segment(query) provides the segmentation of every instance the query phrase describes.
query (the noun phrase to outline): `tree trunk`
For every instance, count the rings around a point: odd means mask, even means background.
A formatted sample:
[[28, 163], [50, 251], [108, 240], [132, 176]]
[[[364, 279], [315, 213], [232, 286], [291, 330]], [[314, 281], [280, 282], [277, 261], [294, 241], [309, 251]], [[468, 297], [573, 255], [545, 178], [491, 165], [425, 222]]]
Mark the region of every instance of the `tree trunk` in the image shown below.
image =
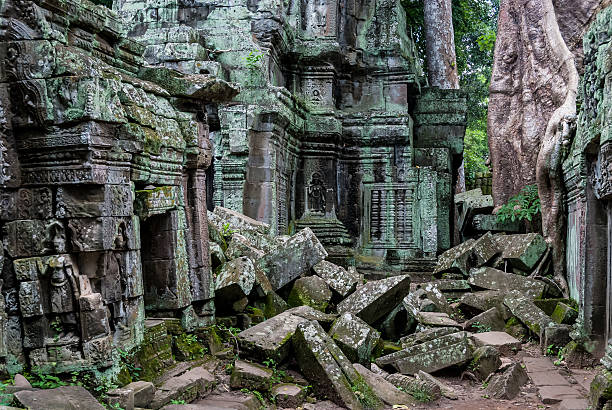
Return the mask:
[[424, 17], [426, 40], [426, 56], [429, 82], [431, 86], [438, 87], [442, 89], [459, 89], [459, 79], [457, 70], [453, 23], [452, 20], [452, 7], [451, 0], [424, 0]]

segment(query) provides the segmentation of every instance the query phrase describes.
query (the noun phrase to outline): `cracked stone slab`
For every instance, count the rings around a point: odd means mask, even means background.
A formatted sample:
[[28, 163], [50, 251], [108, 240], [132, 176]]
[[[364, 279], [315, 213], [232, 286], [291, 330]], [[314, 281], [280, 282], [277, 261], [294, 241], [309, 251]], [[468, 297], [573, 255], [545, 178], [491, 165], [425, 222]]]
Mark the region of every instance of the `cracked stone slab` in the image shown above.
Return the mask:
[[534, 299], [543, 297], [546, 285], [544, 282], [528, 278], [489, 267], [482, 268], [474, 269], [470, 271], [470, 275], [468, 281], [471, 285], [490, 290], [498, 290], [503, 292], [516, 290]]

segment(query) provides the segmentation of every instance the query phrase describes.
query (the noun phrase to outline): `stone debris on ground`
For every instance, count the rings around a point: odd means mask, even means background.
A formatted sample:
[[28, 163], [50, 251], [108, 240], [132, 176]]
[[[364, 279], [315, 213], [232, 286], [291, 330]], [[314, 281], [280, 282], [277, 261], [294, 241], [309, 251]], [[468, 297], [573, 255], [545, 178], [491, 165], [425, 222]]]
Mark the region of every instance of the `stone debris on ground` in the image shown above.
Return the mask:
[[[209, 231], [215, 276], [216, 325], [197, 329], [197, 342], [181, 332], [182, 319], [149, 319], [146, 336], [156, 348], [140, 356], [149, 379], [129, 382], [108, 392], [106, 403], [123, 408], [205, 409], [222, 408], [250, 409], [274, 401], [279, 408], [317, 408], [382, 408], [386, 406], [419, 406], [419, 401], [460, 400], [466, 395], [456, 383], [449, 383], [446, 374], [470, 375], [488, 386], [484, 393], [493, 400], [515, 399], [530, 377], [544, 403], [562, 402], [573, 408], [583, 399], [554, 368], [556, 376], [546, 381], [540, 371], [531, 369], [532, 362], [520, 363], [521, 341], [507, 333], [511, 331], [558, 343], [568, 337], [577, 312], [570, 301], [549, 293], [547, 283], [528, 276], [547, 251], [538, 237], [486, 233], [444, 253], [429, 280], [412, 283], [409, 274], [370, 279], [354, 269], [325, 260], [328, 254], [313, 232], [306, 228], [289, 237], [273, 237], [267, 225], [218, 206], [209, 216]], [[23, 387], [13, 386], [7, 391], [25, 404], [31, 395], [25, 382]], [[196, 354], [198, 346], [211, 356]], [[204, 356], [214, 359], [210, 362], [197, 361]]]

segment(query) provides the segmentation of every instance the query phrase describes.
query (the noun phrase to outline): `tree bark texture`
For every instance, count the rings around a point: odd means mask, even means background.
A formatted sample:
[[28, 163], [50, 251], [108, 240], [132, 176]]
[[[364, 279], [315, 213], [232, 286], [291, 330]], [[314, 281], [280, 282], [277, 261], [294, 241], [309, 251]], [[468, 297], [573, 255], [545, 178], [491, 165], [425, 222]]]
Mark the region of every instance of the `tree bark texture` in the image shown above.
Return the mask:
[[565, 225], [563, 207], [564, 190], [562, 177], [563, 141], [571, 138], [576, 114], [576, 101], [582, 52], [581, 39], [594, 15], [604, 1], [598, 0], [586, 0], [578, 2], [566, 0], [501, 0], [498, 30], [491, 83], [488, 122], [488, 134], [493, 174], [493, 194], [496, 208], [505, 203], [525, 186], [537, 183], [542, 207], [542, 226], [544, 235], [553, 248], [553, 260], [556, 279], [566, 292], [567, 286], [564, 278], [565, 264]]
[[429, 82], [431, 86], [438, 87], [442, 89], [459, 89], [459, 79], [457, 70], [453, 23], [452, 20], [452, 7], [451, 0], [424, 0], [424, 16], [426, 40], [426, 56]]

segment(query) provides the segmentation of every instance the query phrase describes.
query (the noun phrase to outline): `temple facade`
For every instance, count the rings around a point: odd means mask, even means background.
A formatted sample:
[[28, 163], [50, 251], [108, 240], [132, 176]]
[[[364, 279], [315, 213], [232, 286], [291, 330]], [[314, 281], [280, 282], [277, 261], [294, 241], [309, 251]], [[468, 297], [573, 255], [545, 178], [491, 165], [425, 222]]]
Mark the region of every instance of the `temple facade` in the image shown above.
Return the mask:
[[164, 2], [119, 0], [113, 6], [130, 27], [129, 37], [145, 45], [144, 57], [149, 65], [170, 67], [186, 73], [208, 73], [241, 85], [241, 91], [230, 103], [219, 105], [214, 122], [209, 123], [214, 151], [209, 181], [210, 207], [220, 204], [271, 225], [273, 233], [286, 234], [309, 226], [326, 246], [332, 260], [384, 275], [397, 271], [431, 271], [438, 252], [450, 248], [452, 224], [451, 206], [454, 181], [461, 161], [466, 117], [466, 101], [459, 91], [426, 88], [415, 49], [400, 1], [366, 0], [237, 1], [223, 4], [216, 1], [186, 2], [170, 0]]

